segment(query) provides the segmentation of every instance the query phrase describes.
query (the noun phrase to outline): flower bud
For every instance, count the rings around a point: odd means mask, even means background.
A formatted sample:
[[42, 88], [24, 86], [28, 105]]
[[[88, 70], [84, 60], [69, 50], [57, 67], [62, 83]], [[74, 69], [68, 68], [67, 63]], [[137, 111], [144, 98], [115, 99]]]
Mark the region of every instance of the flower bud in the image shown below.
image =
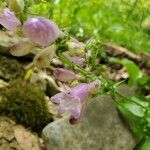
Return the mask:
[[4, 13], [0, 13], [0, 24], [6, 28], [6, 29], [11, 30], [15, 30], [17, 26], [19, 26], [21, 24], [19, 20], [18, 20], [13, 12], [12, 12], [7, 8], [5, 8], [3, 12]]
[[61, 33], [57, 25], [53, 22], [43, 17], [34, 17], [36, 18], [31, 18], [27, 20], [24, 24], [23, 29], [24, 34], [32, 41], [37, 44], [42, 46], [46, 46], [51, 44], [59, 37]]
[[93, 81], [93, 82], [89, 84], [89, 91], [91, 94], [95, 94], [99, 89], [101, 85], [100, 81], [98, 80], [97, 80]]
[[29, 53], [30, 51], [31, 53], [31, 50], [36, 46], [34, 44], [28, 41], [23, 41], [25, 42], [20, 42], [16, 44], [13, 46], [12, 47], [10, 50], [10, 52], [13, 56], [17, 56], [20, 57], [18, 56], [23, 56]]
[[69, 54], [73, 56], [77, 56], [82, 57], [85, 55], [85, 50], [81, 49], [75, 49], [77, 50], [73, 49], [69, 49]]
[[10, 10], [16, 13], [20, 13], [19, 12], [23, 11], [24, 7], [24, 0], [7, 0], [7, 4]]
[[70, 55], [74, 55], [72, 56], [76, 55], [81, 57], [85, 55], [85, 45], [83, 43], [76, 41], [71, 41], [73, 42], [68, 42], [69, 50]]
[[70, 60], [74, 63], [82, 67], [84, 66], [84, 63], [85, 59], [80, 57], [74, 56], [75, 57], [70, 57]]
[[75, 40], [68, 42], [68, 45], [70, 49], [76, 49], [74, 50], [81, 49], [85, 49], [85, 44], [76, 40]]
[[57, 68], [55, 69], [53, 75], [54, 73], [55, 78], [63, 82], [66, 82], [72, 80], [78, 79], [80, 76], [74, 73], [73, 71], [61, 68]]
[[55, 54], [55, 48], [53, 47], [48, 47], [38, 53], [34, 58], [33, 63], [36, 67], [40, 69], [48, 67], [52, 59]]

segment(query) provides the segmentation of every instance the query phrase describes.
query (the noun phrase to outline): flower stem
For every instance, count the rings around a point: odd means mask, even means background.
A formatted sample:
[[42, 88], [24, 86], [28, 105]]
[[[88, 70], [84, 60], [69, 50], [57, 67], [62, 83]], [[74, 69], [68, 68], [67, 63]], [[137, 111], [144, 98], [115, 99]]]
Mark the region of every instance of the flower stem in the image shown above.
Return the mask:
[[[103, 88], [108, 88], [109, 90], [110, 96], [111, 96], [113, 101], [117, 104], [119, 104], [119, 102], [116, 98], [116, 96], [123, 97], [121, 98], [125, 99], [129, 101], [131, 101], [136, 104], [145, 109], [147, 110], [145, 111], [148, 111], [147, 108], [146, 108], [138, 103], [137, 103], [134, 101], [133, 101], [127, 97], [124, 96], [118, 92], [116, 90], [117, 85], [118, 85], [120, 84], [116, 84], [111, 81], [106, 77], [105, 76], [101, 71], [102, 70], [101, 65], [98, 64], [91, 67], [94, 67], [92, 68], [98, 70], [100, 75], [101, 76], [97, 76], [93, 74], [92, 73], [92, 72], [87, 71], [82, 68], [71, 61], [61, 50], [62, 49], [58, 47], [57, 49], [56, 47], [56, 53], [60, 60], [64, 63], [68, 65], [71, 69], [76, 71], [80, 73], [86, 78], [91, 80], [94, 81], [92, 80], [97, 80], [102, 81], [102, 79], [106, 82], [101, 84], [105, 87]], [[67, 45], [63, 46], [63, 49], [67, 49]], [[65, 45], [63, 44], [67, 42], [65, 41], [67, 40], [63, 41], [63, 43], [60, 43], [63, 45]]]

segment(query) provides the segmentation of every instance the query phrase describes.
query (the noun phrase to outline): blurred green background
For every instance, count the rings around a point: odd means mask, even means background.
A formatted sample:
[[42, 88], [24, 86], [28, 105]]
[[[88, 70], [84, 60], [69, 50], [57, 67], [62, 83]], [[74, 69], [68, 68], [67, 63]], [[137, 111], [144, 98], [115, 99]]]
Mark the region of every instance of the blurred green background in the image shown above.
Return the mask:
[[83, 41], [92, 37], [96, 37], [106, 42], [114, 43], [126, 47], [135, 52], [143, 52], [150, 53], [150, 0], [25, 0], [26, 6], [26, 10], [25, 10], [28, 15], [37, 15], [44, 16], [55, 21], [60, 27], [65, 29], [75, 36], [79, 39]]

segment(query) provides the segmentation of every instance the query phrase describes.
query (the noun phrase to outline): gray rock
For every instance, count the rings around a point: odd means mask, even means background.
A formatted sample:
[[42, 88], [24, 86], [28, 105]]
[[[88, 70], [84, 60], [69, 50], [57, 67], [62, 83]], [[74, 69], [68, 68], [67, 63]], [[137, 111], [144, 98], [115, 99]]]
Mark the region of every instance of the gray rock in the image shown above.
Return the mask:
[[66, 116], [51, 123], [45, 127], [43, 131], [43, 135], [42, 135], [45, 143], [48, 150], [132, 150], [134, 146], [136, 143], [136, 141], [130, 132], [123, 123], [119, 116], [117, 111], [110, 97], [108, 96], [101, 96], [91, 101], [87, 107], [84, 116], [79, 124], [74, 125], [70, 125], [69, 122], [69, 115]]

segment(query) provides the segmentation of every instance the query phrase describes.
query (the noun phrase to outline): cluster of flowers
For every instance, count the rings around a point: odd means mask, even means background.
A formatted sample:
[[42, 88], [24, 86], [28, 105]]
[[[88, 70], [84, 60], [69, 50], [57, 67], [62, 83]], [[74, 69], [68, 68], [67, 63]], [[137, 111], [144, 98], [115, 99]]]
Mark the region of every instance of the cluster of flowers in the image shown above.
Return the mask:
[[[12, 31], [16, 29], [19, 25], [20, 26], [22, 27], [23, 34], [25, 35], [26, 39], [26, 41], [20, 42], [16, 44], [11, 48], [10, 53], [15, 56], [22, 56], [27, 54], [32, 51], [32, 49], [36, 47], [36, 46], [40, 46], [44, 49], [36, 55], [33, 61], [36, 67], [40, 69], [49, 65], [52, 58], [55, 54], [56, 47], [53, 43], [59, 38], [64, 36], [64, 34], [54, 22], [47, 19], [43, 17], [36, 17], [30, 18], [21, 26], [21, 23], [17, 18], [13, 12], [12, 12], [7, 8], [6, 7], [2, 13], [0, 13], [0, 24], [6, 28], [7, 29]], [[91, 83], [82, 83], [74, 87], [69, 90], [61, 92], [51, 97], [51, 101], [57, 104], [58, 106], [58, 111], [60, 115], [64, 113], [65, 112], [70, 112], [71, 114], [70, 121], [73, 122], [78, 122], [80, 119], [83, 111], [87, 102], [91, 95], [92, 94], [96, 92], [100, 87], [100, 83], [97, 79]], [[72, 71], [67, 69], [61, 68], [56, 68], [54, 71], [54, 76], [59, 80], [63, 82], [65, 82], [76, 79], [80, 78], [80, 76]], [[81, 66], [83, 65], [84, 59], [80, 57], [74, 56], [76, 57], [69, 57], [71, 61]], [[75, 42], [71, 42], [70, 45], [75, 48], [79, 46], [82, 47], [83, 45], [78, 44]]]

